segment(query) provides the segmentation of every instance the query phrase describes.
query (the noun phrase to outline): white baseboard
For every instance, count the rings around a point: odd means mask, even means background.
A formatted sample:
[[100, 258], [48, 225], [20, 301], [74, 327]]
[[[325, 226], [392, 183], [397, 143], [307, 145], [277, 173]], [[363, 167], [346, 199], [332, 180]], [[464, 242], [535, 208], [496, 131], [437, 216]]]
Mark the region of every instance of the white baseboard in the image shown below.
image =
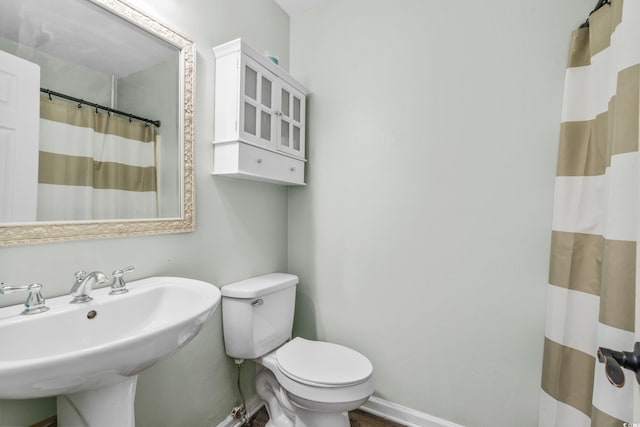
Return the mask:
[[461, 425], [426, 414], [373, 396], [359, 409], [388, 420], [410, 427], [463, 427]]
[[[373, 396], [363, 405], [359, 409], [387, 420], [402, 424], [408, 427], [464, 427], [458, 424], [426, 414]], [[251, 417], [264, 406], [264, 402], [256, 396], [247, 402], [247, 418]], [[215, 427], [240, 427], [241, 424], [239, 420], [234, 419], [230, 415]]]
[[[251, 418], [258, 410], [264, 406], [264, 402], [256, 396], [250, 400], [246, 402], [247, 418]], [[215, 427], [241, 427], [241, 421], [235, 419], [230, 415]]]

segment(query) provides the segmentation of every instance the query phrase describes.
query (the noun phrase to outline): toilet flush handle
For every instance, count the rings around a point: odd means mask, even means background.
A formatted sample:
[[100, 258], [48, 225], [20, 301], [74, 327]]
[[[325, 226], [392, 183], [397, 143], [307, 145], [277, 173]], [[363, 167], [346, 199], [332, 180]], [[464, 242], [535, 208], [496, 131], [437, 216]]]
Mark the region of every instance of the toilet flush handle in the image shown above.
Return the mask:
[[253, 306], [259, 306], [263, 305], [264, 302], [263, 299], [257, 299], [251, 302], [252, 307]]

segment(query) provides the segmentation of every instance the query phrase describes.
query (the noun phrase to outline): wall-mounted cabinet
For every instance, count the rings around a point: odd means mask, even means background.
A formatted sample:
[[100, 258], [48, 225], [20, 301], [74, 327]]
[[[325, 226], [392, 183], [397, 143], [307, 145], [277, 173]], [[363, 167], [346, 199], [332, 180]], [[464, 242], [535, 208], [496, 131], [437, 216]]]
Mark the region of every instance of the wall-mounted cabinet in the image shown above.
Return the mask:
[[305, 114], [307, 90], [286, 72], [240, 39], [212, 48], [216, 59], [215, 94], [214, 174], [288, 185], [304, 185], [305, 147]]

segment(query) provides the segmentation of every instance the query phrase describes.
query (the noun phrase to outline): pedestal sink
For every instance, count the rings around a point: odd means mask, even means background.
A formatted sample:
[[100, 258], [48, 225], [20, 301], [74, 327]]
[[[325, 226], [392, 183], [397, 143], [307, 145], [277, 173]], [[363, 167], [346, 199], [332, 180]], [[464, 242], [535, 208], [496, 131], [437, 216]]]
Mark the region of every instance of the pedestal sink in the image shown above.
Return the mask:
[[23, 305], [0, 308], [0, 399], [18, 399], [57, 396], [58, 426], [115, 427], [134, 427], [134, 402], [137, 374], [175, 352], [197, 335], [205, 321], [220, 303], [220, 293], [217, 287], [205, 282], [183, 278], [163, 277], [152, 277], [128, 283], [129, 293], [110, 296], [108, 287], [95, 290], [91, 294], [93, 301], [80, 304], [69, 304], [69, 295], [46, 300], [49, 311], [32, 315], [20, 315]]

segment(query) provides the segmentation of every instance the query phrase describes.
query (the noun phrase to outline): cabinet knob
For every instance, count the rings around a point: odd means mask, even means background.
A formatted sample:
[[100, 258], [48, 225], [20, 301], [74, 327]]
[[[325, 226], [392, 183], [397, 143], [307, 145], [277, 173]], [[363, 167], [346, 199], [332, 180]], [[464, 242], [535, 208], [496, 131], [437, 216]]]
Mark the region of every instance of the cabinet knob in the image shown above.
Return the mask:
[[261, 164], [262, 163], [262, 159], [260, 158], [258, 158], [257, 161], [258, 164]]
[[295, 172], [296, 168], [294, 167], [290, 167], [290, 171], [293, 172]]

